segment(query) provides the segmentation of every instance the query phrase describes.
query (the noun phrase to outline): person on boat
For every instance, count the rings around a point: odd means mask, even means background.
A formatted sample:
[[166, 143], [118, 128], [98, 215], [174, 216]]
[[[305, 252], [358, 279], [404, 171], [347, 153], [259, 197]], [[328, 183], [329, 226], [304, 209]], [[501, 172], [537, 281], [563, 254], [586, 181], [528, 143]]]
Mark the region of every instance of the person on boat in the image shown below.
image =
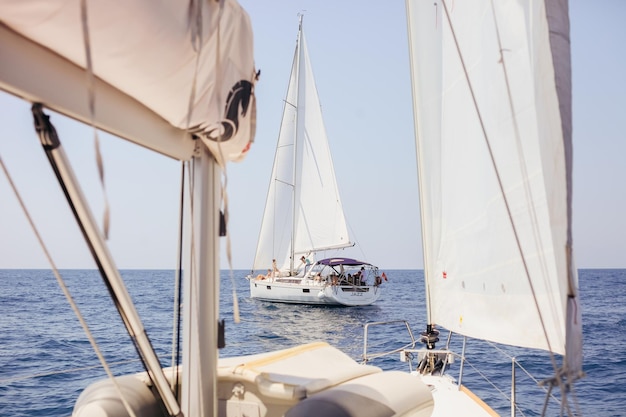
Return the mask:
[[361, 267], [360, 271], [358, 273], [358, 278], [356, 282], [357, 285], [365, 285], [366, 283], [366, 272], [364, 267]]
[[[276, 263], [276, 259], [273, 259], [272, 262], [272, 268], [271, 272], [272, 278], [275, 278], [279, 276], [279, 270]], [[269, 273], [269, 270], [268, 271]]]
[[306, 275], [306, 273], [311, 264], [310, 260], [304, 256], [303, 255], [300, 259], [301, 261], [304, 265], [304, 270], [303, 275]]
[[382, 285], [383, 279], [385, 280], [383, 281], [389, 281], [385, 272], [381, 272], [383, 273], [380, 275], [376, 275], [375, 280], [375, 285], [378, 286]]

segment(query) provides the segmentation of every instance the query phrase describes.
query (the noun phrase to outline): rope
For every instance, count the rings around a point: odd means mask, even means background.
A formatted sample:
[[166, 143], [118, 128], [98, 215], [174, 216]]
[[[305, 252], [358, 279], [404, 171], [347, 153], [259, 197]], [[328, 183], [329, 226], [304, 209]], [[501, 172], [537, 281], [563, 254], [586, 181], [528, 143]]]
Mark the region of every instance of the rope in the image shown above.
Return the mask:
[[[240, 317], [236, 285], [232, 263], [232, 252], [231, 237], [228, 226], [229, 214], [228, 194], [227, 190], [228, 182], [227, 162], [224, 157], [222, 145], [223, 130], [217, 140], [218, 149], [221, 162], [223, 160], [221, 188], [221, 206], [223, 209], [226, 237], [226, 255], [228, 263], [229, 275], [232, 289], [233, 319], [236, 324], [240, 323]], [[216, 91], [217, 98], [217, 102], [221, 104], [221, 91], [219, 87], [221, 84], [221, 72], [219, 71], [221, 64], [221, 56], [220, 52], [221, 44], [221, 20], [224, 10], [224, 0], [220, 0], [220, 5], [219, 14], [217, 22], [217, 28], [216, 67], [216, 84], [218, 87]]]
[[[232, 264], [232, 256], [230, 234], [228, 231], [228, 200], [227, 187], [228, 179], [226, 163], [222, 148], [222, 134], [220, 134], [217, 140], [220, 161], [224, 161], [222, 169], [221, 196], [221, 205], [223, 208], [223, 214], [226, 227], [226, 253], [229, 266], [230, 277], [233, 290], [233, 314], [235, 323], [240, 323], [238, 300]], [[196, 62], [187, 115], [187, 131], [191, 124], [191, 117], [193, 106], [195, 99], [195, 92], [197, 77], [199, 70], [199, 62], [202, 51], [203, 44], [202, 40], [203, 32], [201, 8], [202, 2], [195, 2], [194, 17], [195, 26], [192, 26], [192, 43], [196, 52]], [[219, 12], [217, 20], [215, 69], [216, 71], [216, 93], [217, 103], [221, 103], [221, 92], [220, 88], [221, 84], [220, 60], [221, 34], [221, 20], [224, 10], [224, 0], [220, 0]]]
[[[227, 188], [228, 184], [227, 162], [224, 158], [222, 146], [222, 136], [221, 133], [217, 141], [220, 158], [224, 162], [221, 189], [221, 195], [225, 227], [226, 237], [226, 254], [228, 263], [229, 277], [231, 282], [232, 292], [233, 320], [236, 324], [240, 323], [240, 316], [237, 292], [232, 261], [232, 252], [231, 235], [229, 231], [229, 205]], [[224, 1], [220, 0], [220, 17], [218, 20], [217, 47], [216, 67], [220, 69], [220, 47], [221, 17], [223, 13]], [[218, 88], [218, 103], [221, 103], [220, 91]], [[220, 74], [218, 70], [217, 81], [220, 86]]]
[[172, 344], [172, 354], [171, 363], [174, 364], [173, 369], [173, 374], [171, 380], [171, 387], [176, 396], [178, 396], [179, 374], [176, 369], [180, 363], [180, 348], [179, 344], [181, 331], [180, 311], [182, 295], [182, 286], [181, 282], [182, 278], [182, 251], [184, 207], [185, 168], [184, 161], [181, 165], [180, 201], [179, 212], [179, 227], [178, 246], [174, 290]]
[[[497, 36], [498, 46], [500, 53], [500, 60], [502, 67], [509, 100], [509, 105], [514, 126], [516, 144], [521, 161], [520, 165], [524, 178], [528, 178], [519, 129], [515, 112], [507, 69], [506, 62], [504, 58], [503, 49], [497, 22], [494, 2], [491, 0], [493, 18]], [[540, 253], [544, 253], [542, 241], [540, 238], [540, 234], [535, 207], [532, 203], [533, 197], [528, 181], [525, 181], [523, 185], [527, 201], [529, 201], [529, 212], [531, 216], [531, 223], [533, 227], [533, 236], [535, 241], [535, 245], [540, 248]], [[561, 397], [567, 399], [567, 393], [571, 387], [569, 383], [563, 384], [556, 364], [556, 360], [551, 350], [549, 341], [546, 334], [546, 341], [550, 349], [549, 352], [561, 392]], [[549, 275], [545, 257], [539, 257], [542, 273], [545, 278]], [[579, 416], [580, 411], [577, 399], [572, 390], [572, 397]], [[561, 406], [566, 408], [569, 415], [571, 412], [568, 401], [563, 401]], [[555, 305], [551, 304], [553, 317], [558, 316]], [[541, 318], [541, 313], [538, 307], [537, 308], [543, 325], [543, 318]], [[549, 285], [550, 281], [544, 280], [545, 283]], [[552, 288], [549, 288], [549, 292], [552, 292]], [[534, 290], [532, 291], [536, 301]], [[524, 370], [529, 376], [531, 375]], [[544, 327], [544, 333], [546, 332]]]
[[104, 173], [104, 166], [100, 146], [98, 131], [95, 125], [95, 82], [89, 36], [89, 31], [87, 9], [86, 0], [81, 0], [81, 18], [86, 64], [86, 69], [88, 89], [88, 101], [90, 116], [90, 124], [93, 130], [95, 154], [99, 177], [103, 193], [104, 210], [103, 217], [103, 235], [108, 241], [110, 220], [110, 210], [106, 191]]
[[0, 156], [0, 164], [15, 195], [26, 217], [28, 222], [32, 229], [49, 263], [57, 281], [67, 300], [77, 317], [104, 370], [111, 380], [125, 408], [131, 417], [136, 417], [136, 416], [123, 394], [119, 385], [113, 375], [111, 370], [104, 357], [83, 316], [73, 298], [51, 256], [43, 240], [12, 179]]
[[[519, 163], [523, 178], [528, 178], [521, 137], [515, 111], [505, 58], [503, 52], [504, 50], [501, 41], [500, 33], [496, 16], [495, 6], [492, 0], [492, 14], [496, 31], [501, 63], [506, 86], [511, 117], [514, 127], [515, 139], [520, 161]], [[533, 203], [533, 196], [528, 181], [524, 181], [523, 186], [529, 210], [528, 211], [531, 217], [531, 222], [535, 244], [540, 249], [539, 252], [544, 253], [542, 241], [540, 238], [540, 234], [536, 211]], [[545, 257], [541, 256], [539, 259], [543, 276], [546, 277], [549, 275]], [[535, 293], [529, 278], [529, 281], [533, 295], [536, 299]], [[550, 350], [552, 350], [548, 339], [546, 335], [546, 341]], [[553, 360], [553, 364], [556, 372], [556, 364]], [[553, 317], [558, 315], [553, 310]], [[541, 316], [541, 312], [537, 306], [539, 315]], [[549, 284], [550, 282], [546, 280], [545, 282]]]
[[558, 398], [551, 394], [549, 390], [522, 365], [516, 358], [505, 351], [496, 344], [490, 341], [486, 341], [488, 345], [489, 345], [502, 355], [510, 360], [513, 360], [517, 367], [523, 371], [529, 379], [531, 379], [535, 384], [546, 392], [550, 396], [551, 396], [554, 401], [560, 404], [562, 402]]

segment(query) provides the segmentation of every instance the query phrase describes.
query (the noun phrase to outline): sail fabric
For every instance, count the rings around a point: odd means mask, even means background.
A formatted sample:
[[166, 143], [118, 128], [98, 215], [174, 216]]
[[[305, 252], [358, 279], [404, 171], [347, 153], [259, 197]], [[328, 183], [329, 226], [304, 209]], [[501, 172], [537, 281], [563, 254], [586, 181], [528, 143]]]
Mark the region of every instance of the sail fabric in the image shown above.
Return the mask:
[[[220, 2], [196, 1], [184, 2], [178, 1], [156, 2], [150, 0], [114, 1], [86, 1], [89, 43], [95, 76], [164, 119], [182, 138], [186, 130], [201, 139], [219, 162], [243, 159], [254, 137], [255, 103], [253, 92], [255, 80], [251, 24], [246, 13], [235, 0]], [[43, 47], [82, 69], [87, 68], [79, 0], [48, 0], [22, 1], [0, 0], [0, 22], [25, 39]], [[107, 123], [98, 120], [98, 96], [96, 102], [96, 125], [114, 133], [118, 132], [115, 121]], [[74, 117], [89, 119], [89, 115], [77, 115], [75, 110], [59, 108], [57, 103], [43, 103]], [[86, 101], [88, 92], [87, 76], [70, 81], [84, 85], [80, 99]], [[16, 91], [26, 97], [46, 97], [47, 91]], [[141, 139], [141, 145], [152, 147], [150, 137]], [[39, 77], [46, 78], [46, 71], [57, 68], [40, 68]], [[10, 65], [10, 59], [4, 59], [3, 64]], [[120, 103], [119, 112], [125, 113]], [[66, 87], [56, 84], [58, 90]], [[44, 54], [33, 49], [33, 53]], [[11, 85], [5, 87], [12, 92]]]
[[[543, 1], [492, 1], [454, 2], [407, 0], [415, 120], [429, 322], [467, 336], [517, 346], [543, 349], [562, 354], [581, 346], [581, 323], [568, 310], [568, 302], [577, 308], [577, 279], [571, 256], [571, 87], [570, 79], [567, 4], [550, 12], [562, 18], [549, 18]], [[551, 32], [564, 39], [556, 52], [552, 48]]]
[[263, 220], [253, 270], [268, 269], [275, 258], [280, 270], [294, 273], [301, 265], [300, 256], [323, 250], [351, 246], [348, 231], [339, 193], [331, 154], [304, 33], [300, 27], [288, 88]]

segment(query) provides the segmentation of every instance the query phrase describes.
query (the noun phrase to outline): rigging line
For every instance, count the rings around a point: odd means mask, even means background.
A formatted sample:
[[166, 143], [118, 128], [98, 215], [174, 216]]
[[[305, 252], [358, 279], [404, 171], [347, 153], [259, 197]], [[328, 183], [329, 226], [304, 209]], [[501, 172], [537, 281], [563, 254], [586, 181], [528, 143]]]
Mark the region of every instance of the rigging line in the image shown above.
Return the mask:
[[[228, 182], [227, 161], [224, 156], [222, 144], [224, 131], [222, 130], [217, 140], [217, 146], [220, 158], [223, 164], [222, 170], [221, 193], [221, 206], [223, 206], [223, 214], [225, 227], [226, 241], [226, 253], [228, 264], [232, 290], [233, 316], [234, 323], [240, 323], [240, 318], [236, 284], [234, 277], [234, 272], [232, 264], [232, 254], [231, 235], [229, 231], [229, 210], [227, 186]], [[224, 10], [224, 0], [220, 0], [219, 13], [217, 21], [216, 54], [216, 83], [219, 87], [221, 84], [221, 45], [221, 22]], [[217, 87], [217, 102], [222, 104], [221, 95], [221, 90]]]
[[153, 395], [167, 408], [171, 415], [179, 415], [178, 405], [170, 389], [157, 356], [126, 289], [118, 270], [115, 266], [105, 241], [93, 218], [89, 207], [63, 149], [55, 128], [43, 110], [42, 103], [34, 103], [32, 106], [35, 128], [43, 148], [71, 210], [79, 227], [117, 310], [138, 354], [141, 358], [149, 378], [155, 390]]
[[172, 416], [181, 414], [179, 408], [164, 374], [157, 354], [153, 347], [119, 271], [114, 262], [106, 242], [94, 219], [86, 198], [64, 150], [49, 116], [45, 114], [41, 103], [33, 103], [32, 110], [35, 127], [42, 146], [79, 228], [117, 311], [146, 370], [146, 374], [150, 380], [150, 389], [154, 388], [153, 393], [158, 403], [163, 405]]
[[535, 290], [530, 275], [529, 269], [521, 245], [521, 241], [513, 220], [512, 213], [496, 163], [484, 122], [482, 117], [468, 72], [449, 13], [447, 5], [445, 0], [442, 0], [444, 10], [463, 70], [482, 131], [492, 164], [496, 178], [512, 228], [518, 250], [520, 254], [525, 273], [539, 317], [539, 319], [550, 354], [551, 362], [556, 373], [558, 369], [555, 356], [552, 351], [543, 317], [540, 310]]
[[[532, 191], [529, 185], [528, 176], [524, 151], [521, 141], [521, 135], [513, 101], [513, 96], [511, 88], [506, 63], [503, 51], [504, 51], [501, 40], [497, 17], [493, 0], [491, 0], [492, 12], [498, 45], [503, 74], [507, 91], [507, 95], [515, 134], [515, 141], [518, 151], [522, 176], [526, 179], [523, 184], [526, 200], [529, 204], [527, 206], [530, 215], [534, 239], [536, 246], [540, 248], [540, 253], [544, 254], [543, 242], [540, 236], [539, 226], [536, 213]], [[538, 256], [544, 278], [549, 276], [547, 264], [544, 256]], [[551, 305], [554, 318], [558, 315], [552, 303]], [[546, 281], [551, 294], [552, 288], [550, 281]], [[546, 341], [550, 347], [549, 340]]]
[[171, 363], [173, 364], [171, 389], [178, 398], [179, 374], [177, 370], [180, 364], [180, 342], [182, 326], [180, 314], [181, 301], [182, 297], [182, 262], [184, 221], [185, 168], [186, 164], [183, 160], [181, 163], [180, 203], [179, 208], [179, 226], [178, 245], [175, 276], [173, 324], [172, 341], [172, 356]]
[[[542, 389], [548, 394], [548, 389], [534, 376], [523, 366], [521, 362], [518, 361], [516, 357], [512, 356], [496, 344], [490, 341], [486, 341], [489, 345], [501, 354], [507, 358], [514, 360], [517, 367], [523, 371], [529, 379], [531, 379], [536, 385]], [[561, 401], [552, 393], [552, 397], [554, 401], [560, 404]]]
[[[524, 178], [528, 178], [521, 137], [515, 111], [505, 58], [503, 52], [504, 51], [501, 40], [495, 8], [494, 0], [491, 0], [493, 18], [496, 31], [496, 37], [498, 45], [502, 67], [512, 119], [514, 127], [516, 144], [520, 158], [520, 168]], [[534, 199], [527, 180], [522, 183], [527, 200], [530, 204], [527, 206], [530, 215], [534, 239], [536, 246], [540, 248], [540, 253], [544, 254], [543, 243], [540, 234], [535, 207], [532, 203]], [[567, 400], [567, 393], [570, 387], [569, 378], [565, 383], [559, 376], [556, 380], [561, 392], [561, 397], [565, 400], [560, 402], [562, 408], [566, 408], [569, 415], [571, 415], [569, 403]], [[544, 278], [549, 276], [548, 268], [544, 256], [539, 256], [539, 260]], [[555, 359], [550, 348], [550, 356], [557, 376], [559, 374]], [[580, 410], [576, 396], [573, 391], [571, 396], [578, 413]], [[554, 317], [557, 317], [556, 305], [549, 303]], [[548, 289], [552, 292], [552, 286], [550, 281], [544, 280], [548, 285]], [[568, 266], [570, 264], [569, 259], [570, 251], [568, 251]], [[550, 341], [546, 338], [546, 343], [550, 346]], [[537, 302], [535, 294], [533, 290], [533, 296]], [[537, 310], [541, 318], [541, 311]], [[569, 279], [569, 266], [568, 267], [568, 277]], [[568, 279], [568, 285], [571, 283]]]
[[[196, 52], [196, 58], [192, 86], [188, 106], [186, 127], [188, 131], [191, 123], [191, 118], [199, 68], [200, 57], [202, 52], [203, 44], [202, 3], [197, 0], [193, 14], [195, 25], [192, 25], [192, 43]], [[220, 24], [224, 8], [224, 1], [220, 0], [219, 13], [217, 20], [217, 27], [216, 70], [216, 84], [219, 88], [216, 88], [217, 102], [221, 104], [221, 91], [219, 87], [221, 85], [220, 60]], [[239, 317], [238, 300], [236, 294], [236, 284], [235, 286], [232, 264], [232, 257], [230, 247], [230, 238], [227, 227], [227, 254], [233, 290], [233, 312], [235, 324], [240, 322]], [[227, 226], [228, 214], [227, 197], [224, 198], [226, 182], [226, 167], [224, 162], [224, 171], [225, 183], [222, 189], [222, 201], [224, 201], [224, 215]], [[217, 141], [218, 148], [220, 155], [220, 160], [224, 161], [221, 143], [221, 133]]]
[[[195, 202], [194, 203], [195, 196], [194, 194], [196, 165], [195, 158], [188, 162], [190, 172], [188, 184], [189, 202], [189, 228], [190, 232], [189, 277], [185, 279], [192, 287], [184, 292], [189, 295], [189, 300], [184, 301], [189, 307], [189, 316], [191, 317], [196, 305], [193, 295], [197, 294], [196, 281], [195, 277], [197, 276], [195, 245], [195, 216], [194, 212]], [[187, 358], [191, 358], [192, 340], [195, 332], [190, 331], [188, 336], [189, 342], [183, 345], [183, 349], [188, 348], [185, 352]], [[186, 401], [189, 405], [191, 402], [191, 390], [186, 391]], [[180, 403], [183, 403], [182, 395], [185, 391], [182, 391], [180, 397]], [[198, 141], [195, 146], [198, 147]], [[198, 315], [196, 310], [196, 317]]]
[[488, 378], [486, 374], [484, 374], [481, 370], [465, 357], [463, 359], [466, 364], [468, 365], [475, 371], [489, 384], [497, 391], [506, 399], [510, 402], [510, 396], [508, 395], [503, 391], [493, 382]]
[[[513, 96], [510, 85], [505, 57], [503, 53], [504, 49], [502, 45], [498, 23], [493, 0], [491, 0], [492, 8], [492, 14], [496, 31], [496, 36], [504, 78], [507, 91], [508, 102], [515, 133], [515, 141], [520, 157], [520, 168], [524, 178], [528, 178], [524, 154], [524, 150], [521, 141], [521, 136], [518, 121], [515, 115], [515, 106], [513, 102]], [[535, 240], [539, 247], [543, 250], [542, 242], [539, 236], [537, 217], [533, 204], [529, 204], [533, 227]], [[528, 185], [528, 181], [524, 181], [524, 188], [526, 195], [528, 201], [533, 202], [533, 197], [532, 193]], [[541, 258], [544, 271], [547, 270], [545, 263], [545, 259]]]
[[90, 116], [90, 124], [93, 130], [95, 154], [97, 167], [101, 186], [103, 194], [104, 211], [103, 216], [103, 233], [106, 241], [109, 237], [110, 211], [108, 199], [105, 185], [104, 166], [99, 139], [98, 130], [95, 125], [95, 78], [93, 68], [89, 31], [87, 9], [86, 0], [81, 0], [80, 9], [81, 7], [81, 18], [83, 39], [85, 52], [87, 81], [88, 87], [88, 104]]
[[68, 302], [75, 313], [87, 337], [103, 368], [112, 382], [126, 410], [131, 417], [137, 417], [130, 406], [112, 372], [83, 316], [73, 298], [49, 252], [44, 242], [11, 177], [1, 157], [0, 158], [0, 164], [15, 195], [43, 251], [51, 267], [53, 273]]

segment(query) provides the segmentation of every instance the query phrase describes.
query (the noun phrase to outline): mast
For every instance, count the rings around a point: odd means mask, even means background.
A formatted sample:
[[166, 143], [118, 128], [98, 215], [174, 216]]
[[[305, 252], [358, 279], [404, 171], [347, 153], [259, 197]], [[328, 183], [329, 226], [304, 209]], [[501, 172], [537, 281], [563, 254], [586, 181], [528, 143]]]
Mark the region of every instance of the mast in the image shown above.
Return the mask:
[[300, 139], [299, 128], [299, 118], [302, 117], [300, 110], [301, 105], [300, 98], [300, 83], [302, 79], [301, 74], [301, 60], [302, 50], [301, 46], [302, 40], [302, 25], [303, 15], [299, 13], [299, 26], [296, 50], [296, 64], [297, 68], [296, 72], [297, 76], [296, 91], [296, 101], [295, 136], [293, 150], [294, 154], [293, 161], [293, 176], [292, 225], [290, 251], [290, 275], [294, 273], [295, 269], [295, 237], [297, 214], [297, 200], [298, 192], [297, 185], [298, 178], [297, 171], [299, 143]]
[[219, 296], [219, 187], [220, 168], [206, 147], [199, 146], [191, 163], [190, 181], [192, 181], [191, 222], [187, 230], [191, 229], [191, 247], [185, 249], [187, 267], [184, 276], [183, 333], [183, 377], [181, 385], [181, 406], [185, 416], [217, 416], [217, 370], [218, 352], [217, 347]]

